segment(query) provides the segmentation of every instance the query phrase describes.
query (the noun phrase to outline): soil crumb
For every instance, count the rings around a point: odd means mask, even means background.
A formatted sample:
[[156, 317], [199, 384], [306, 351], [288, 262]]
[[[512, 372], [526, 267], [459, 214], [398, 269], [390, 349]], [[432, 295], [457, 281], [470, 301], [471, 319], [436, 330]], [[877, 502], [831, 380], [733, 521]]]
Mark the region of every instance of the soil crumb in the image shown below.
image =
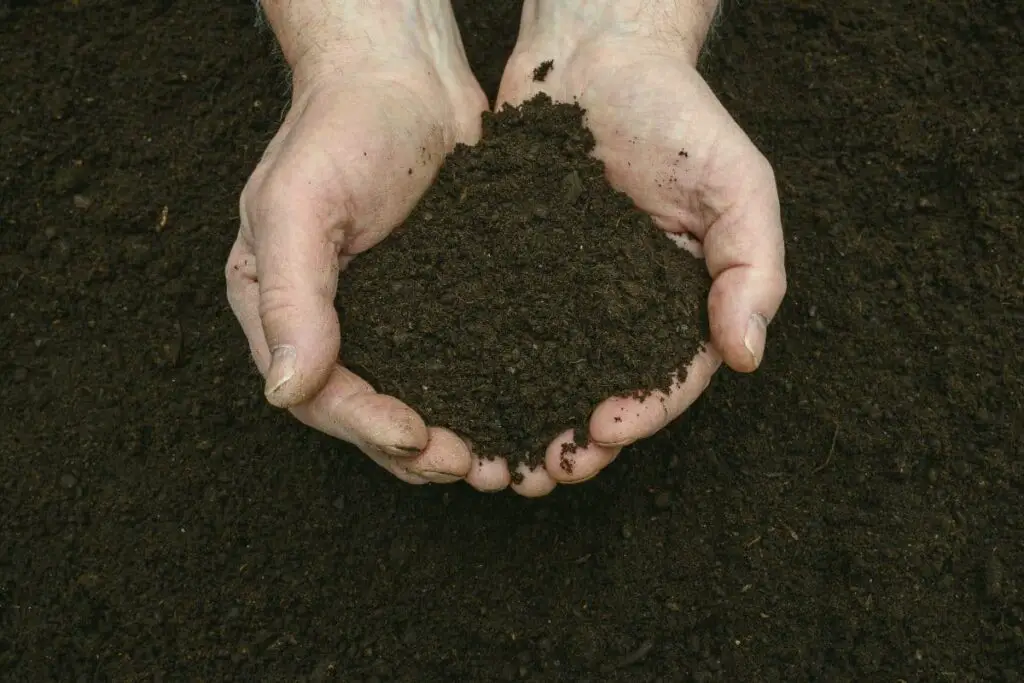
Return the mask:
[[544, 82], [553, 68], [553, 60], [548, 60], [543, 62], [533, 70], [533, 78], [535, 82]]
[[685, 368], [707, 337], [703, 310], [711, 282], [703, 264], [676, 245], [625, 195], [614, 191], [605, 179], [603, 164], [591, 155], [595, 141], [583, 122], [584, 111], [578, 105], [556, 104], [542, 93], [521, 106], [484, 114], [483, 140], [474, 147], [460, 146], [449, 155], [432, 186], [405, 223], [384, 242], [354, 260], [341, 278], [337, 303], [342, 317], [342, 361], [381, 391], [400, 398], [419, 412], [429, 424], [447, 427], [468, 438], [483, 457], [505, 456], [514, 470], [520, 462], [533, 467], [543, 459], [547, 444], [566, 428], [574, 428], [576, 446], [587, 443], [587, 420], [595, 405], [617, 394], [649, 398], [652, 391], [669, 389], [674, 375], [685, 378]]

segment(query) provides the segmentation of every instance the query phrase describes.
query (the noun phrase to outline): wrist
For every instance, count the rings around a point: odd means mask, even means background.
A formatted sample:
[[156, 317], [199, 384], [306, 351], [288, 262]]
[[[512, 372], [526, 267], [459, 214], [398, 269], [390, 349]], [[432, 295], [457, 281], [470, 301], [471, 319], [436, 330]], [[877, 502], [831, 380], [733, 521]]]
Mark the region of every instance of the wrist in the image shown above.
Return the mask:
[[720, 3], [720, 0], [525, 0], [518, 43], [522, 46], [542, 46], [563, 55], [571, 54], [582, 44], [589, 42], [603, 43], [620, 39], [643, 39], [662, 49], [675, 50], [695, 65]]
[[398, 3], [388, 0], [261, 0], [260, 4], [281, 48], [283, 56], [293, 72], [295, 86], [318, 79], [323, 73], [335, 73], [356, 66], [391, 63], [409, 63], [410, 59], [427, 60], [440, 69], [457, 68], [466, 60], [449, 0], [414, 0]]

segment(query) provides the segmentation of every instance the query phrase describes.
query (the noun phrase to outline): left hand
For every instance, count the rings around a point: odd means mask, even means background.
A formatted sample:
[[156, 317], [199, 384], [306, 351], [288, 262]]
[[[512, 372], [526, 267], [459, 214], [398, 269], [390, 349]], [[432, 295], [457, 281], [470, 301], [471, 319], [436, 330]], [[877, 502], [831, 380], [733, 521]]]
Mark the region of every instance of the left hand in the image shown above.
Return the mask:
[[[702, 393], [723, 361], [736, 372], [751, 372], [759, 366], [764, 355], [767, 325], [777, 312], [787, 288], [779, 201], [772, 167], [721, 104], [694, 66], [703, 36], [687, 44], [684, 31], [645, 31], [637, 25], [616, 21], [603, 28], [598, 18], [575, 39], [565, 38], [570, 28], [524, 31], [503, 75], [497, 106], [517, 105], [543, 91], [557, 102], [577, 102], [586, 112], [585, 122], [596, 138], [595, 156], [604, 162], [611, 186], [624, 192], [664, 230], [695, 256], [704, 258], [713, 281], [708, 301], [711, 343], [690, 362], [684, 382], [677, 382], [668, 395], [655, 395], [642, 402], [624, 398], [610, 398], [594, 409], [589, 424], [590, 445], [573, 455], [572, 467], [563, 467], [562, 444], [571, 439], [571, 430], [559, 436], [548, 448], [545, 468], [522, 472], [522, 481], [511, 486], [526, 496], [545, 495], [557, 485], [589, 480], [614, 460], [623, 447], [653, 435], [683, 413]], [[503, 460], [479, 461], [476, 479], [495, 482], [509, 477]], [[534, 82], [533, 69], [549, 59], [554, 63], [544, 82]]]

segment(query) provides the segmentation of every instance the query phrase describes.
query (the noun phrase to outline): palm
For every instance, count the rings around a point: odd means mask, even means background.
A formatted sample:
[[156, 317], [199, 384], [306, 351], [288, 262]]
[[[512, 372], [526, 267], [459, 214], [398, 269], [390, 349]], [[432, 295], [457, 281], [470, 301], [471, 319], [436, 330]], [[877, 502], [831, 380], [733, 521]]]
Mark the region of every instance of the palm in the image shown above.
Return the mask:
[[538, 92], [547, 92], [555, 101], [576, 102], [586, 111], [586, 122], [596, 139], [595, 155], [605, 163], [609, 182], [617, 189], [626, 193], [664, 229], [702, 239], [710, 222], [726, 209], [735, 177], [731, 171], [766, 163], [695, 69], [671, 54], [646, 53], [638, 46], [608, 44], [577, 52], [570, 62], [554, 68], [544, 83], [518, 77], [514, 60], [503, 82], [498, 102], [517, 104]]
[[483, 97], [472, 90], [462, 97], [448, 97], [439, 85], [415, 72], [405, 80], [391, 77], [384, 88], [378, 75], [336, 76], [300, 93], [243, 191], [241, 203], [241, 227], [227, 268], [229, 300], [247, 336], [257, 366], [266, 378], [271, 364], [271, 352], [285, 338], [307, 365], [301, 372], [308, 379], [301, 395], [288, 397], [287, 406], [298, 419], [326, 433], [359, 446], [367, 455], [407, 482], [448, 481], [465, 476], [470, 457], [454, 435], [425, 425], [415, 412], [395, 398], [374, 392], [368, 383], [339, 364], [340, 330], [334, 302], [339, 273], [349, 259], [379, 243], [403, 220], [430, 183], [446, 152], [458, 142], [471, 143], [478, 138]]
[[[315, 90], [295, 103], [250, 180], [244, 198], [259, 197], [259, 201], [246, 203], [256, 213], [264, 202], [280, 212], [284, 206], [293, 217], [296, 211], [309, 210], [311, 219], [340, 228], [331, 236], [344, 241], [342, 253], [356, 254], [380, 242], [405, 217], [428, 186], [443, 155], [456, 141], [476, 139], [476, 129], [461, 133], [453, 116], [426, 108], [424, 100], [441, 100], [432, 92], [429, 98], [399, 83], [383, 91], [344, 80]], [[389, 113], [396, 111], [404, 112], [400, 118]]]
[[[684, 382], [678, 382], [664, 401], [646, 401], [639, 405], [630, 399], [609, 399], [594, 410], [589, 431], [596, 445], [589, 449], [590, 466], [579, 469], [595, 472], [616, 456], [620, 447], [653, 434], [684, 411], [702, 393], [724, 358], [737, 370], [752, 370], [759, 361], [745, 345], [743, 329], [751, 312], [743, 309], [748, 292], [762, 273], [747, 260], [741, 243], [756, 244], [762, 239], [776, 245], [778, 204], [771, 167], [713, 94], [699, 73], [672, 49], [653, 50], [649, 42], [632, 43], [628, 38], [581, 46], [565, 63], [555, 65], [543, 82], [534, 81], [532, 71], [547, 56], [518, 52], [509, 62], [498, 97], [499, 106], [516, 105], [543, 91], [558, 102], [577, 103], [586, 111], [586, 123], [596, 140], [595, 156], [604, 162], [610, 185], [624, 192], [664, 230], [679, 236], [678, 242], [696, 256], [706, 257], [708, 269], [715, 281], [709, 298], [712, 343], [691, 362]], [[781, 242], [778, 238], [777, 254], [771, 254], [774, 281], [765, 286], [766, 299], [781, 295], [785, 285], [781, 272]], [[752, 212], [762, 212], [767, 230], [749, 219]], [[547, 471], [558, 479], [557, 462], [548, 461]]]

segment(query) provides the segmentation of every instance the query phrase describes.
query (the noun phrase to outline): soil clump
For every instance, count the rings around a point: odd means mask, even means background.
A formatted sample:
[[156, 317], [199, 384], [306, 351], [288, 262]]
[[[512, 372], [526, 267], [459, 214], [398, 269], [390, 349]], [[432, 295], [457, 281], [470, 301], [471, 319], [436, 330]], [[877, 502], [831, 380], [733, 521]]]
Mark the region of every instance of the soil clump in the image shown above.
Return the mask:
[[381, 391], [397, 397], [418, 411], [429, 424], [447, 427], [467, 437], [481, 455], [508, 457], [511, 466], [542, 461], [547, 444], [567, 427], [575, 429], [575, 445], [587, 443], [587, 419], [598, 403], [611, 396], [634, 395], [647, 399], [653, 391], [668, 391], [676, 373], [681, 379], [707, 334], [702, 315], [711, 281], [702, 262], [682, 250], [623, 194], [613, 190], [605, 178], [603, 164], [591, 155], [595, 141], [583, 122], [584, 111], [576, 105], [554, 103], [542, 93], [521, 106], [484, 114], [484, 133], [480, 144], [455, 149], [408, 220], [385, 241], [356, 258], [342, 276], [337, 300], [342, 320], [342, 361]]

